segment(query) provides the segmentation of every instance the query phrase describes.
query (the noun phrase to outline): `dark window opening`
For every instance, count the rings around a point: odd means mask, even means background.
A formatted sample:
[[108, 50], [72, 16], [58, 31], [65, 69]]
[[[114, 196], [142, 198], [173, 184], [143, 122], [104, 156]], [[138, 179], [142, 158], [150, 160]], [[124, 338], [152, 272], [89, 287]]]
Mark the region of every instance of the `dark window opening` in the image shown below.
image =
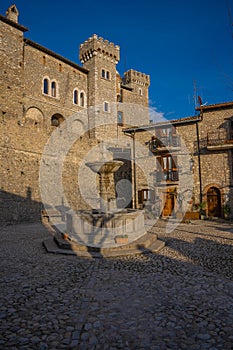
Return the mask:
[[44, 94], [48, 94], [48, 89], [49, 83], [47, 77], [45, 80], [44, 78], [43, 90]]
[[51, 95], [52, 97], [56, 97], [56, 84], [57, 83], [53, 82], [51, 84]]
[[118, 125], [121, 126], [123, 125], [123, 112], [122, 111], [118, 111], [118, 115], [117, 120]]
[[83, 107], [85, 106], [85, 97], [83, 92], [81, 92], [80, 95], [80, 106]]
[[78, 103], [78, 91], [76, 90], [74, 90], [73, 103], [77, 105]]
[[51, 126], [53, 126], [57, 127], [65, 120], [63, 116], [59, 114], [56, 114], [52, 116], [51, 121]]

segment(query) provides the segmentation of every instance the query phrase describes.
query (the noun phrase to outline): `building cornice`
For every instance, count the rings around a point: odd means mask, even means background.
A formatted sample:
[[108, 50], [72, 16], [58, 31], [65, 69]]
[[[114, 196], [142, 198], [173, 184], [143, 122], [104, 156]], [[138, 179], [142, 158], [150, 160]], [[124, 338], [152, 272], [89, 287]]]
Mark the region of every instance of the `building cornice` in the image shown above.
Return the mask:
[[203, 119], [199, 116], [194, 116], [190, 117], [182, 118], [180, 119], [163, 121], [155, 123], [147, 124], [149, 125], [136, 126], [124, 129], [123, 132], [126, 133], [133, 133], [143, 131], [156, 129], [161, 127], [175, 125], [173, 126], [183, 125], [187, 124], [200, 122]]
[[25, 38], [24, 40], [25, 44], [33, 47], [55, 58], [73, 67], [86, 74], [88, 74], [89, 70], [71, 61], [56, 53], [44, 47], [39, 44], [34, 42], [29, 39]]
[[19, 30], [23, 32], [24, 32], [28, 31], [28, 27], [27, 29], [26, 27], [15, 22], [9, 19], [2, 15], [0, 15], [0, 19], [1, 21], [6, 23], [13, 27], [14, 27]]
[[229, 102], [220, 103], [209, 105], [202, 105], [198, 107], [194, 108], [198, 111], [202, 111], [201, 110], [203, 111], [219, 109], [231, 107], [232, 106], [233, 108], [233, 101], [231, 101]]

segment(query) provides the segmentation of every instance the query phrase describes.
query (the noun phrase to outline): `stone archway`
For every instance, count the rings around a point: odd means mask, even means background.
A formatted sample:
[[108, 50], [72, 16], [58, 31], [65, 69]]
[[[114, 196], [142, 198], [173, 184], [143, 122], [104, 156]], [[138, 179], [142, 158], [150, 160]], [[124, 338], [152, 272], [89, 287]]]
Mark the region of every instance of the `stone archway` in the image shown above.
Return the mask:
[[34, 107], [30, 107], [27, 111], [25, 117], [25, 123], [35, 126], [37, 126], [42, 125], [44, 118], [42, 113], [38, 108]]
[[207, 208], [208, 216], [211, 217], [221, 217], [221, 195], [220, 190], [216, 187], [210, 187], [207, 192]]

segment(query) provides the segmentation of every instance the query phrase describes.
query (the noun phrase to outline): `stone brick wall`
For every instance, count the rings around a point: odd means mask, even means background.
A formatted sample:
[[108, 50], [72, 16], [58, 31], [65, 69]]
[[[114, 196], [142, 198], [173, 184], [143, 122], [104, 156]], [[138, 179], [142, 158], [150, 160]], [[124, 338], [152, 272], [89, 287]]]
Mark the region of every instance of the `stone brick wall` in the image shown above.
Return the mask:
[[[129, 139], [121, 132], [125, 125], [117, 125], [117, 100], [122, 93], [122, 79], [116, 71], [116, 65], [119, 59], [119, 47], [95, 36], [80, 46], [80, 57], [84, 66], [80, 66], [39, 45], [28, 39], [24, 38], [25, 27], [18, 24], [18, 12], [15, 8], [15, 15], [8, 18], [0, 16], [0, 25], [1, 57], [0, 64], [1, 72], [0, 147], [1, 194], [0, 203], [1, 214], [0, 221], [14, 222], [39, 220], [44, 203], [41, 197], [40, 168], [41, 162], [47, 162], [49, 168], [48, 175], [53, 175], [52, 163], [59, 164], [61, 156], [58, 152], [67, 152], [62, 169], [63, 196], [58, 187], [58, 179], [56, 174], [42, 185], [46, 188], [50, 188], [53, 192], [55, 204], [64, 208], [68, 206], [73, 209], [90, 208], [90, 203], [83, 198], [78, 178], [79, 170], [84, 160], [100, 141], [106, 138], [112, 140], [111, 147], [124, 148], [129, 148]], [[148, 104], [148, 85], [143, 87], [143, 96], [139, 96], [136, 87], [129, 89], [124, 97], [124, 102], [131, 102], [140, 104], [144, 106]], [[50, 140], [53, 133], [57, 132], [58, 151], [56, 155], [46, 154], [45, 146]], [[56, 96], [51, 96], [51, 93], [45, 94], [43, 90], [43, 81], [46, 77], [50, 83], [56, 82]], [[74, 89], [85, 94], [85, 105], [74, 104]], [[131, 169], [126, 159], [127, 166], [124, 166], [124, 176], [131, 181]], [[53, 116], [57, 118], [58, 123], [73, 120], [67, 124], [54, 125], [52, 121]], [[111, 110], [106, 113], [103, 109], [105, 101], [109, 102]], [[68, 137], [74, 141], [66, 151]], [[138, 121], [131, 115], [129, 123]], [[148, 123], [147, 116], [143, 115], [143, 123]], [[97, 122], [101, 117], [104, 122], [102, 126]], [[120, 140], [124, 140], [123, 145], [119, 144]], [[95, 183], [98, 189], [98, 177]], [[102, 70], [107, 73], [104, 77]]]

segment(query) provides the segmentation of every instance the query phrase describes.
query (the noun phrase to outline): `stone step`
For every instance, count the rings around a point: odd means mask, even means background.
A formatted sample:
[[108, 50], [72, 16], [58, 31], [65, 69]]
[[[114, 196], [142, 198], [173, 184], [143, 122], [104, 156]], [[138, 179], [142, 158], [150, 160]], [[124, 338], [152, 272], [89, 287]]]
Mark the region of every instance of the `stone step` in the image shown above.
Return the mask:
[[162, 249], [166, 244], [162, 241], [158, 240], [156, 234], [147, 233], [135, 241], [125, 245], [108, 248], [95, 247], [91, 247], [67, 241], [57, 234], [52, 238], [47, 239], [43, 243], [47, 251], [51, 253], [61, 254], [76, 255], [82, 257], [90, 257], [94, 258], [109, 257], [115, 257], [124, 255], [128, 255], [143, 254], [151, 252], [157, 252]]

